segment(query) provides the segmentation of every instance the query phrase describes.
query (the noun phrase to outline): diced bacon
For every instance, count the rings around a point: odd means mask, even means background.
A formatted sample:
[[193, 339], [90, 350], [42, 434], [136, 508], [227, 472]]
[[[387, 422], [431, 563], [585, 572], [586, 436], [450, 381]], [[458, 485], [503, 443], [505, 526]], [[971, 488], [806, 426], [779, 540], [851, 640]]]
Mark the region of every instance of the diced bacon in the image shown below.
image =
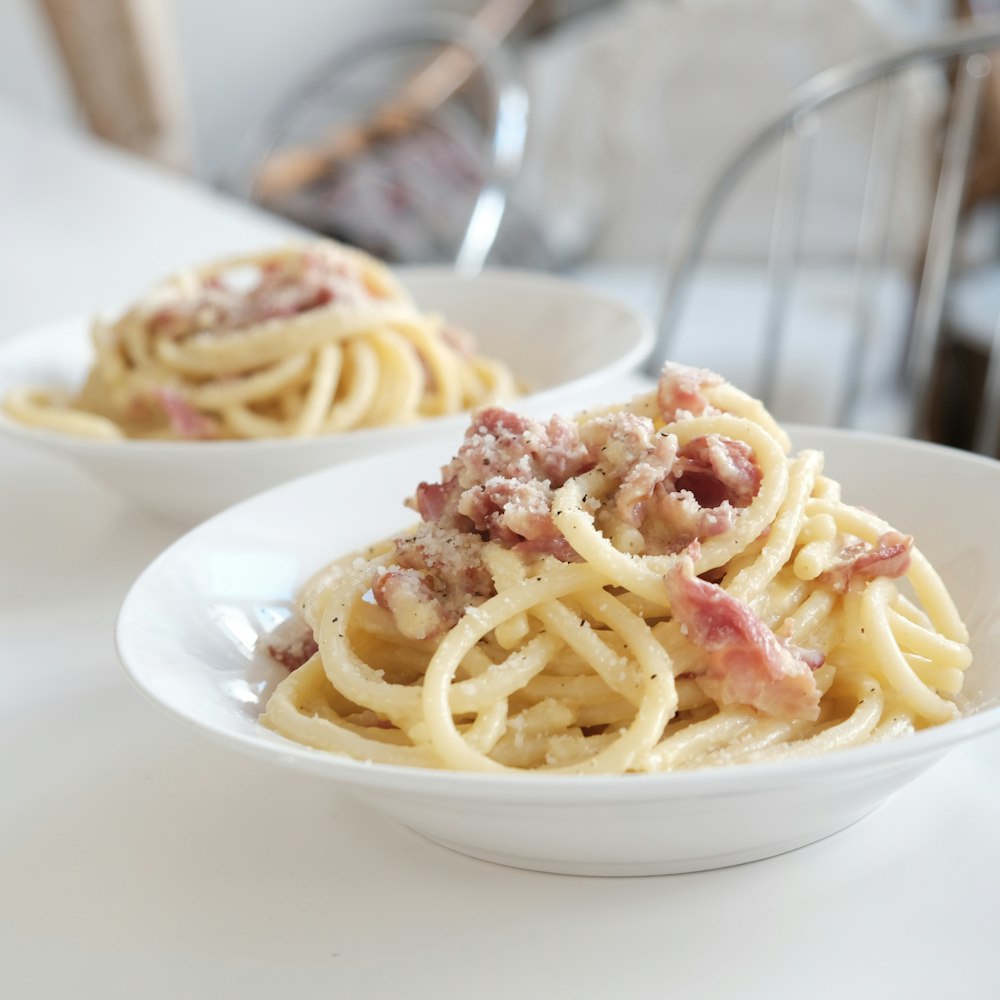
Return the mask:
[[474, 435], [484, 436], [490, 435], [500, 440], [511, 437], [517, 437], [524, 433], [533, 422], [528, 418], [502, 407], [485, 407], [473, 415], [471, 429]]
[[413, 569], [394, 567], [376, 577], [372, 589], [376, 603], [390, 613], [400, 633], [408, 638], [419, 640], [440, 636], [457, 621], [458, 615], [446, 611], [420, 573]]
[[672, 613], [692, 643], [702, 651], [704, 659], [701, 669], [694, 671], [696, 681], [716, 703], [749, 705], [766, 714], [783, 719], [804, 719], [814, 721], [818, 718], [820, 694], [811, 669], [820, 654], [798, 655], [775, 635], [751, 608], [716, 585], [694, 576], [692, 558], [684, 557], [678, 561], [665, 578]]
[[[459, 511], [471, 520], [475, 530], [486, 533], [490, 539], [512, 544], [525, 536], [538, 534], [537, 521], [551, 519], [551, 488], [537, 480], [527, 482], [494, 475], [482, 484], [465, 491], [460, 498]], [[510, 512], [523, 531], [519, 531], [507, 522]]]
[[492, 579], [485, 567], [482, 558], [483, 540], [475, 533], [454, 531], [435, 524], [423, 524], [409, 534], [396, 539], [396, 564], [423, 572], [436, 594], [448, 603], [464, 607], [470, 599], [490, 596], [492, 592]]
[[194, 440], [212, 439], [218, 436], [219, 426], [217, 420], [211, 416], [198, 411], [179, 395], [169, 389], [159, 388], [154, 391], [154, 397], [159, 403], [167, 417], [172, 431], [177, 437]]
[[149, 329], [154, 335], [179, 340], [201, 332], [237, 330], [273, 319], [292, 317], [327, 305], [335, 301], [341, 304], [361, 304], [377, 297], [365, 282], [360, 265], [329, 248], [311, 249], [290, 257], [270, 260], [258, 266], [236, 267], [231, 272], [215, 273], [204, 280], [193, 297], [173, 299], [158, 307], [147, 319]]
[[573, 561], [577, 559], [576, 553], [558, 530], [552, 517], [551, 505], [553, 492], [546, 482], [535, 480], [527, 482], [499, 477], [493, 477], [481, 486], [465, 491], [462, 496], [459, 509], [464, 516], [468, 517], [476, 530], [485, 533], [490, 539], [515, 548], [523, 553], [550, 554], [564, 561]]
[[450, 513], [452, 517], [448, 519], [450, 521], [457, 512], [457, 503], [462, 491], [456, 480], [452, 479], [445, 483], [433, 483], [421, 482], [418, 486], [414, 498], [408, 502], [408, 506], [416, 509], [425, 522], [445, 523], [445, 513]]
[[456, 456], [443, 471], [443, 481], [456, 480], [463, 489], [468, 489], [495, 475], [511, 478], [530, 479], [535, 471], [531, 453], [524, 436], [530, 424], [527, 419], [500, 407], [489, 407], [476, 413]]
[[675, 472], [677, 476], [677, 489], [692, 491], [701, 506], [711, 508], [718, 507], [727, 501], [737, 508], [747, 507], [756, 495], [762, 479], [761, 471], [755, 462], [752, 449], [743, 442], [715, 435], [709, 435], [693, 439], [681, 449]]
[[569, 479], [592, 467], [594, 463], [587, 446], [581, 439], [578, 425], [558, 415], [554, 415], [542, 429], [530, 428], [527, 437], [539, 467], [540, 477], [546, 480], [554, 487], [559, 487]]
[[643, 531], [651, 548], [664, 552], [679, 552], [698, 539], [711, 537], [729, 531], [736, 522], [737, 510], [727, 501], [714, 508], [703, 507], [691, 491], [669, 491], [664, 485], [655, 487], [647, 508], [647, 516], [643, 523]]
[[[657, 435], [653, 421], [646, 417], [621, 410], [586, 421], [580, 430], [580, 436], [594, 462], [598, 464], [607, 475], [620, 479], [640, 460], [656, 453], [661, 455], [659, 465], [676, 453], [676, 440]], [[668, 450], [664, 454], [658, 451], [664, 447]]]
[[819, 669], [825, 664], [826, 660], [825, 654], [819, 651], [802, 647], [782, 639], [783, 644], [793, 653], [795, 657], [807, 665], [809, 669], [814, 671]]
[[733, 527], [739, 509], [748, 505], [759, 490], [763, 475], [755, 462], [752, 450], [743, 443], [715, 435], [694, 438], [680, 449], [669, 476], [656, 483], [641, 511], [645, 514], [640, 523], [648, 551], [679, 552], [694, 540], [724, 533]]
[[724, 381], [721, 376], [711, 371], [668, 362], [664, 366], [657, 386], [657, 402], [659, 411], [664, 420], [669, 423], [685, 417], [698, 416], [714, 410], [704, 394], [704, 389], [720, 384]]
[[909, 570], [913, 538], [891, 530], [881, 535], [874, 546], [864, 542], [857, 542], [847, 546], [840, 552], [833, 566], [822, 574], [820, 580], [842, 593], [848, 589], [853, 578], [873, 579], [877, 577], [899, 578]]
[[643, 523], [647, 506], [655, 488], [673, 474], [673, 470], [677, 455], [677, 438], [673, 435], [657, 435], [643, 456], [633, 463], [624, 476], [615, 496], [615, 507], [620, 517], [628, 524], [637, 527]]
[[580, 561], [580, 557], [561, 533], [556, 530], [553, 522], [551, 522], [553, 531], [549, 534], [541, 534], [535, 537], [516, 543], [513, 547], [514, 551], [520, 554], [531, 556], [550, 555], [564, 562], [573, 562]]
[[465, 330], [448, 323], [443, 323], [440, 328], [441, 340], [458, 355], [465, 360], [471, 360], [475, 354], [476, 344], [471, 334]]
[[423, 519], [466, 530], [472, 526], [461, 508], [475, 509], [478, 501], [468, 496], [471, 491], [481, 492], [488, 480], [497, 478], [525, 483], [539, 481], [555, 488], [592, 465], [586, 445], [581, 441], [576, 424], [556, 416], [544, 425], [499, 407], [488, 407], [476, 413], [455, 458], [442, 469], [442, 481], [438, 483], [421, 483], [408, 505], [419, 511]]
[[591, 464], [586, 446], [580, 439], [576, 425], [558, 416], [552, 418], [546, 425], [522, 417], [497, 407], [481, 410], [474, 418], [472, 430], [449, 469], [465, 488], [482, 483], [484, 479], [494, 475], [525, 480], [535, 479], [546, 480], [555, 488]]
[[278, 663], [290, 670], [298, 669], [317, 652], [318, 646], [309, 625], [299, 617], [292, 616], [270, 633], [265, 647], [268, 655]]
[[412, 639], [434, 638], [455, 623], [467, 607], [480, 603], [494, 592], [493, 581], [482, 560], [483, 541], [476, 533], [459, 531], [434, 523], [420, 524], [414, 531], [395, 540], [395, 564], [377, 578], [373, 586], [373, 594], [377, 604], [390, 612], [400, 632]]
[[[443, 469], [440, 483], [421, 482], [409, 504], [419, 512], [425, 524], [413, 537], [397, 543], [397, 565], [416, 571], [428, 593], [417, 592], [415, 579], [385, 584], [402, 595], [395, 603], [383, 594], [384, 606], [435, 600], [448, 617], [490, 595], [492, 582], [478, 553], [466, 552], [465, 564], [472, 567], [463, 578], [460, 564], [439, 556], [450, 548], [496, 542], [526, 556], [550, 555], [564, 561], [577, 561], [577, 554], [556, 525], [552, 509], [554, 492], [571, 478], [594, 471], [593, 493], [583, 501], [606, 537], [626, 536], [633, 552], [678, 552], [697, 540], [730, 530], [740, 509], [753, 501], [763, 477], [749, 446], [718, 435], [700, 436], [680, 449], [676, 435], [658, 429], [649, 417], [621, 410], [576, 422], [554, 417], [545, 424], [494, 406], [476, 412], [456, 456]], [[691, 390], [712, 380], [708, 375], [690, 368], [673, 372], [678, 387]]]
[[157, 309], [147, 320], [149, 332], [154, 336], [172, 340], [183, 338], [191, 333], [191, 323], [189, 311], [180, 306], [172, 305]]
[[894, 530], [890, 530], [879, 537], [875, 548], [854, 560], [853, 573], [870, 579], [877, 577], [899, 578], [908, 571], [910, 564], [910, 554], [913, 542], [913, 537]]
[[[518, 483], [508, 492], [499, 515], [505, 530], [510, 533], [514, 549], [520, 553], [538, 555], [549, 554], [563, 561], [575, 561], [579, 558], [557, 527], [552, 516], [552, 489], [544, 482], [533, 481], [529, 483]], [[496, 500], [502, 499], [502, 495], [493, 494]], [[487, 484], [488, 491], [492, 484]]]
[[635, 527], [641, 525], [644, 519], [647, 505], [655, 489], [669, 474], [669, 469], [647, 462], [639, 462], [631, 469], [621, 484], [615, 496], [615, 504], [617, 512], [624, 522]]

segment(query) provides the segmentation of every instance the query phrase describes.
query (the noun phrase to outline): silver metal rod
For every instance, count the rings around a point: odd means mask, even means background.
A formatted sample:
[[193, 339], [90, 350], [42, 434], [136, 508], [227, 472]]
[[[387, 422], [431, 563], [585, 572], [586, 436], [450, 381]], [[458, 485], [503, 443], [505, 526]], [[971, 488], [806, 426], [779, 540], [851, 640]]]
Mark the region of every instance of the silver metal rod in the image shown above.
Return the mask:
[[922, 275], [916, 303], [906, 368], [907, 382], [914, 404], [910, 430], [915, 437], [926, 433], [928, 392], [935, 364], [956, 236], [969, 164], [976, 133], [982, 81], [990, 72], [989, 59], [976, 53], [964, 60], [955, 85], [954, 103], [945, 138], [940, 176], [932, 214]]
[[808, 183], [808, 164], [812, 143], [818, 124], [814, 116], [808, 116], [795, 124], [786, 134], [782, 144], [769, 253], [768, 296], [762, 331], [761, 368], [759, 374], [759, 394], [765, 405], [773, 407], [782, 345], [786, 331], [789, 305], [794, 283], [795, 266], [799, 255], [804, 218], [803, 205]]
[[958, 26], [939, 33], [932, 41], [920, 40], [868, 55], [818, 74], [789, 94], [773, 115], [761, 122], [753, 132], [741, 141], [689, 218], [677, 253], [666, 265], [667, 283], [660, 311], [659, 336], [648, 366], [648, 371], [657, 372], [672, 348], [691, 280], [701, 259], [711, 228], [732, 190], [736, 188], [751, 165], [782, 135], [798, 116], [833, 103], [872, 81], [913, 66], [932, 64], [949, 57], [1000, 48], [1000, 17], [977, 19], [975, 23]]
[[[483, 269], [494, 246], [506, 211], [508, 195], [520, 171], [526, 142], [529, 111], [529, 101], [527, 93], [516, 77], [506, 53], [498, 47], [494, 52], [492, 60], [484, 62], [482, 66], [494, 98], [492, 152], [486, 177], [469, 218], [463, 240], [455, 258], [454, 267], [459, 273], [474, 274]], [[496, 67], [501, 60], [504, 64], [503, 72], [497, 72]]]
[[1000, 457], [1000, 316], [998, 316], [994, 329], [989, 351], [983, 395], [979, 408], [977, 427], [973, 442], [973, 449], [981, 453]]
[[896, 170], [902, 133], [903, 113], [902, 91], [897, 78], [890, 78], [880, 82], [879, 87], [859, 230], [853, 279], [854, 313], [837, 422], [841, 425], [851, 425], [856, 418], [864, 369], [876, 331], [878, 297], [887, 257], [893, 182]]

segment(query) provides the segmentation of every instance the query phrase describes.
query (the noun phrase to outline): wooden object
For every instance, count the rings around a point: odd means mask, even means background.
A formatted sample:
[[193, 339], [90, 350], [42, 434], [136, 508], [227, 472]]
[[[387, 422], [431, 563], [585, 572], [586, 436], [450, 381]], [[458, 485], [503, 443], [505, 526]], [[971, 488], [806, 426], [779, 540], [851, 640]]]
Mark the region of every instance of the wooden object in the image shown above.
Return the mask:
[[189, 132], [182, 101], [174, 33], [170, 27], [166, 0], [37, 0], [50, 25], [77, 100], [93, 133], [131, 152], [175, 168], [186, 169], [190, 163]]

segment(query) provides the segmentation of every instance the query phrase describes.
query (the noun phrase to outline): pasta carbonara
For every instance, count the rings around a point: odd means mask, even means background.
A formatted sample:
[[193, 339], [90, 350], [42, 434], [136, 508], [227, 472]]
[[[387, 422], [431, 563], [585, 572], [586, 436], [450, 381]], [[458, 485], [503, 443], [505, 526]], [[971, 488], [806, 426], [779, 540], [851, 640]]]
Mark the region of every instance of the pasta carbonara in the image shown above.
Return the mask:
[[95, 322], [91, 331], [96, 358], [85, 385], [77, 395], [27, 386], [10, 393], [3, 403], [6, 414], [22, 424], [96, 438], [168, 438], [199, 439], [313, 436], [358, 428], [398, 424], [454, 413], [517, 395], [517, 382], [503, 363], [476, 355], [471, 337], [439, 317], [423, 314], [385, 266], [366, 254], [331, 241], [314, 241], [248, 257], [221, 261], [181, 273], [160, 283], [114, 323]]
[[303, 625], [293, 618], [271, 637], [271, 653], [293, 669], [269, 698], [263, 724], [302, 744], [374, 762], [486, 772], [517, 770], [582, 773], [654, 772], [814, 754], [900, 735], [952, 719], [970, 655], [966, 630], [941, 580], [908, 535], [844, 500], [816, 450], [790, 455], [787, 436], [759, 403], [708, 371], [667, 364], [655, 390], [620, 407], [539, 423], [494, 406], [475, 413], [460, 449], [436, 482], [422, 482], [409, 502], [422, 518], [413, 529], [322, 571], [302, 593]]

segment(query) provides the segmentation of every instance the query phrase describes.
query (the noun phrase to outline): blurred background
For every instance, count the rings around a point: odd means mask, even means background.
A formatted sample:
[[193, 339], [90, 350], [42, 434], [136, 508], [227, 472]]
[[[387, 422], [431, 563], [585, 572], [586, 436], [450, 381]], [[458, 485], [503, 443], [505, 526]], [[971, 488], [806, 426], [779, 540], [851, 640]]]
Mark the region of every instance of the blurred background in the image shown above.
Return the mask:
[[[296, 225], [355, 243], [397, 264], [441, 263], [470, 270], [496, 265], [567, 272], [627, 299], [659, 325], [662, 356], [711, 367], [764, 396], [781, 418], [913, 433], [995, 453], [1000, 422], [1000, 364], [990, 361], [1000, 310], [1000, 85], [993, 69], [998, 3], [972, 0], [521, 0], [291, 0], [263, 5], [220, 0], [7, 0], [0, 5], [0, 101], [39, 121], [92, 136], [218, 193], [256, 206]], [[934, 58], [897, 59], [937, 43]]]

